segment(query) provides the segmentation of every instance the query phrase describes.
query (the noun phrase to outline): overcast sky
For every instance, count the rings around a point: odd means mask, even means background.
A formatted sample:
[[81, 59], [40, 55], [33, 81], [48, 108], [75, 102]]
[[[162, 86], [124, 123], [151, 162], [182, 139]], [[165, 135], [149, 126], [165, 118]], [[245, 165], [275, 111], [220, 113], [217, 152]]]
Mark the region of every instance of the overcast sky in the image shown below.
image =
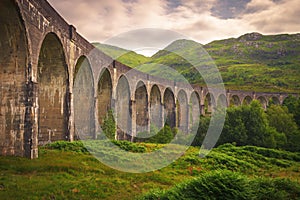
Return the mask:
[[265, 34], [294, 33], [300, 32], [300, 0], [48, 0], [52, 5], [70, 24], [74, 24], [78, 32], [80, 33], [91, 42], [103, 42], [113, 36], [129, 31], [142, 28], [159, 28], [178, 32], [203, 44], [207, 43], [214, 40], [235, 37], [251, 32], [259, 32]]

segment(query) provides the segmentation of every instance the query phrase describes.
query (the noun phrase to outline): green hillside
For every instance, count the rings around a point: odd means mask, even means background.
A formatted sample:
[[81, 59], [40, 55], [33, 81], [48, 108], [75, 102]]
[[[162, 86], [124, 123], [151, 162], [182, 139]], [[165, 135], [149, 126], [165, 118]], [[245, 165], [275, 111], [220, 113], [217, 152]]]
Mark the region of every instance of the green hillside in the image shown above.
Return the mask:
[[[231, 89], [253, 90], [260, 91], [300, 92], [300, 34], [288, 35], [289, 34], [277, 35], [270, 35], [266, 36], [258, 33], [250, 33], [237, 38], [232, 38], [218, 41], [214, 41], [206, 45], [202, 45], [194, 41], [186, 40], [177, 40], [150, 58], [128, 51], [118, 59], [120, 62], [150, 74], [179, 81], [185, 78], [191, 83], [205, 84], [201, 76], [192, 64], [198, 61], [199, 67], [201, 67], [213, 64], [207, 54], [212, 58], [222, 75], [226, 88]], [[110, 46], [101, 47], [97, 46], [106, 53], [113, 56], [120, 50]], [[183, 54], [185, 58], [178, 56]], [[188, 58], [190, 62], [185, 59]]]
[[131, 51], [117, 47], [105, 44], [95, 43], [94, 42], [94, 46], [113, 58], [129, 66], [134, 68], [144, 63], [146, 63], [150, 61], [152, 59]]

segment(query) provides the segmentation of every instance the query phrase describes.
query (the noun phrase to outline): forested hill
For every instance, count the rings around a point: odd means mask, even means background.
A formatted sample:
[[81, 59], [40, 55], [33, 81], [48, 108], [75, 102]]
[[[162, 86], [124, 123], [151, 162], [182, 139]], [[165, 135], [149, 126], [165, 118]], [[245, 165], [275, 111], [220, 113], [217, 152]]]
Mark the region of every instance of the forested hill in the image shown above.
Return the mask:
[[[175, 41], [164, 49], [158, 52], [150, 58], [129, 51], [121, 56], [118, 60], [132, 67], [137, 67], [141, 70], [148, 73], [166, 78], [172, 77], [172, 80], [179, 73], [191, 82], [196, 83], [204, 84], [200, 74], [184, 59], [172, 52], [188, 53], [189, 58], [196, 59], [202, 47], [206, 50], [215, 62], [219, 69], [223, 78], [224, 83], [228, 89], [240, 89], [245, 90], [268, 91], [300, 92], [300, 34], [296, 34], [290, 35], [286, 34], [278, 35], [264, 35], [257, 33], [250, 33], [237, 38], [232, 38], [223, 40], [215, 41], [205, 45], [200, 45], [197, 42], [189, 40], [179, 40]], [[115, 48], [108, 45], [104, 48], [99, 45], [97, 46], [106, 53], [112, 56], [112, 49]], [[164, 68], [163, 65], [170, 67], [175, 71], [171, 71]], [[147, 64], [140, 68], [139, 66], [143, 64]], [[178, 77], [174, 79], [180, 80], [182, 78]]]

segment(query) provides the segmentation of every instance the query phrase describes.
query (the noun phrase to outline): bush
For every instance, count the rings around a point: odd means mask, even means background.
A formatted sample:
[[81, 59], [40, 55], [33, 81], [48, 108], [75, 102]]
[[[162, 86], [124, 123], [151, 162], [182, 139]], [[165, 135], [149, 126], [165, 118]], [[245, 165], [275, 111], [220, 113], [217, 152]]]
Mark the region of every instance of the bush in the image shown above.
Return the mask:
[[[152, 135], [152, 137], [148, 138], [136, 138], [135, 141], [143, 142], [148, 143], [165, 144], [166, 144], [170, 143], [173, 139], [175, 134], [173, 131], [177, 131], [175, 129], [173, 130], [167, 125], [165, 125], [160, 131], [157, 127], [153, 126], [150, 127], [150, 135]], [[138, 136], [141, 135], [145, 136], [148, 133], [139, 133]]]
[[138, 146], [137, 144], [126, 141], [112, 141], [114, 144], [118, 146], [122, 149], [126, 151], [128, 151], [136, 153], [142, 153], [146, 152], [146, 147], [142, 146]]
[[81, 153], [87, 153], [88, 151], [84, 146], [82, 142], [78, 141], [74, 142], [60, 141], [56, 141], [58, 142], [51, 143], [46, 145], [46, 148], [50, 149], [54, 149], [62, 151], [78, 152]]
[[201, 175], [201, 177], [182, 183], [167, 191], [153, 191], [140, 198], [142, 200], [165, 200], [176, 199], [180, 200], [216, 199], [226, 199], [230, 200], [235, 199], [298, 199], [300, 196], [300, 186], [298, 183], [285, 179], [265, 179], [267, 178], [250, 179], [244, 175], [238, 173], [227, 171], [213, 171]]
[[103, 132], [106, 136], [108, 138], [112, 140], [116, 139], [115, 138], [116, 130], [116, 124], [114, 119], [113, 112], [112, 110], [109, 110], [105, 117], [104, 122], [103, 120], [103, 125], [101, 127]]

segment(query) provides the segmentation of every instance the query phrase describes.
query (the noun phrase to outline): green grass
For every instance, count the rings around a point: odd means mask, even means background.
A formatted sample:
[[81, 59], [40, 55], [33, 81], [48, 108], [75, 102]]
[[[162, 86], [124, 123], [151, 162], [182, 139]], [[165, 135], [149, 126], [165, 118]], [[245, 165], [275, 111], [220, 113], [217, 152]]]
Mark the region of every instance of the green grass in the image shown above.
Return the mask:
[[[209, 174], [216, 172], [229, 170], [243, 175], [250, 179], [262, 177], [263, 178], [288, 178], [297, 182], [300, 177], [300, 154], [277, 150], [254, 147], [237, 147], [230, 145], [224, 145], [212, 151], [206, 158], [202, 159], [199, 156], [199, 148], [192, 147], [179, 159], [167, 167], [156, 171], [142, 174], [135, 174], [120, 172], [112, 169], [102, 164], [94, 157], [87, 152], [85, 147], [79, 142], [72, 143], [62, 142], [50, 144], [47, 148], [41, 148], [39, 158], [35, 160], [29, 160], [24, 158], [12, 157], [0, 157], [0, 193], [1, 199], [115, 199], [131, 199], [138, 198], [152, 190], [162, 190], [169, 189], [182, 182], [191, 180], [196, 177], [200, 178]], [[117, 142], [115, 143], [123, 149], [132, 152], [150, 152], [163, 147], [163, 145], [149, 144], [134, 144], [127, 142]], [[104, 141], [92, 141], [91, 145], [105, 145]], [[273, 184], [271, 179], [270, 186]]]

